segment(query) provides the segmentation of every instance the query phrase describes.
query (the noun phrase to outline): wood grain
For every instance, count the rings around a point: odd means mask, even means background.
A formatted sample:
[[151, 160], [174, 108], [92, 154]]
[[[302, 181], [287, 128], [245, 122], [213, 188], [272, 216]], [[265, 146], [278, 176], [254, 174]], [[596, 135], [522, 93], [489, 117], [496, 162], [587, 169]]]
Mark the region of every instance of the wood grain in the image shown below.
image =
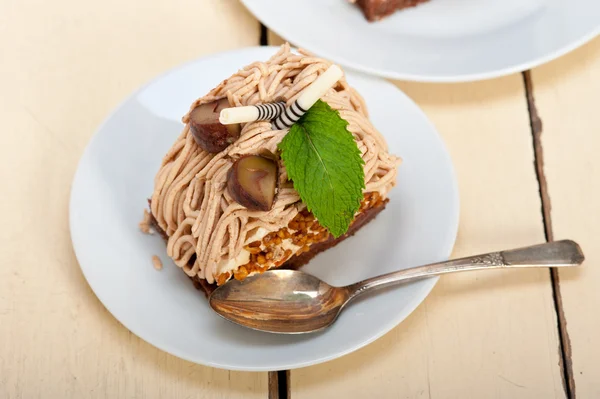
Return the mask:
[[70, 242], [67, 212], [71, 180], [84, 147], [100, 122], [122, 99], [144, 82], [172, 67], [207, 53], [258, 44], [259, 25], [237, 1], [183, 0], [146, 2], [140, 0], [88, 2], [61, 0], [50, 2], [40, 0], [10, 1], [0, 3], [0, 117], [2, 121], [0, 144], [3, 219], [4, 226], [0, 235], [0, 398], [267, 398], [267, 374], [232, 372], [205, 367], [186, 362], [158, 350], [134, 336], [108, 313], [90, 290], [79, 269]]
[[[334, 397], [479, 398], [558, 398], [566, 397], [562, 386], [557, 325], [548, 270], [522, 271], [481, 272], [444, 276], [422, 305], [409, 318], [387, 335], [355, 353], [325, 364], [292, 371], [292, 398]], [[532, 140], [524, 88], [520, 74], [485, 82], [449, 85], [398, 83], [400, 87], [420, 105], [438, 128], [453, 158], [461, 192], [461, 213], [458, 239], [453, 256], [457, 257], [544, 242], [541, 206], [533, 162]], [[273, 42], [281, 40], [271, 33]]]
[[598, 104], [600, 89], [600, 39], [596, 39], [587, 45], [560, 59], [532, 71], [533, 90], [539, 114], [543, 124], [541, 139], [545, 163], [544, 170], [547, 184], [553, 236], [557, 239], [568, 237], [576, 240], [581, 244], [587, 259], [582, 269], [560, 271], [558, 283], [560, 287], [562, 305], [570, 347], [570, 359], [573, 373], [574, 391], [578, 398], [600, 398], [600, 370], [598, 363], [600, 348], [596, 342], [600, 334], [600, 291], [597, 286], [600, 279], [600, 247], [600, 213], [598, 209], [598, 196], [600, 192], [600, 166], [598, 155], [600, 151], [600, 114]]
[[268, 373], [268, 399], [279, 399], [279, 387], [278, 372], [276, 371], [272, 371]]

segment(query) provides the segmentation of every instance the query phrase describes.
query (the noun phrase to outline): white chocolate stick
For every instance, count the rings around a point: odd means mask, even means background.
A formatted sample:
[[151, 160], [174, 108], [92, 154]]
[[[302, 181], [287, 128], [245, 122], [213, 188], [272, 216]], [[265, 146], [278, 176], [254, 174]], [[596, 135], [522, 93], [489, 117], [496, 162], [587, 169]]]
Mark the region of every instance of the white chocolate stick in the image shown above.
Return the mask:
[[285, 110], [285, 102], [279, 102], [277, 103], [271, 103], [247, 106], [239, 107], [232, 107], [221, 110], [219, 120], [221, 124], [225, 125], [250, 122], [264, 120], [271, 120], [280, 116]]
[[336, 65], [332, 65], [312, 83], [302, 91], [300, 95], [295, 102], [282, 113], [273, 123], [276, 129], [281, 130], [290, 127], [299, 120], [302, 115], [308, 111], [328, 90], [334, 86], [343, 75], [343, 71]]

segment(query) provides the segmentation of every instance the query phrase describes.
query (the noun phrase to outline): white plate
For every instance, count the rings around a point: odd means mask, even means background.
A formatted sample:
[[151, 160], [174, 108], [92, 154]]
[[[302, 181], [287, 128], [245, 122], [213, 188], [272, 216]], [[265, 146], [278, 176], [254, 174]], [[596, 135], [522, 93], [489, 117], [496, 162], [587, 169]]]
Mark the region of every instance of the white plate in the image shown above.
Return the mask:
[[343, 65], [371, 74], [398, 79], [435, 82], [453, 82], [485, 79], [528, 69], [567, 53], [594, 37], [600, 30], [600, 0], [432, 0], [415, 8], [400, 11], [376, 23], [367, 22], [359, 9], [345, 0], [242, 0], [250, 11], [267, 26], [293, 44], [307, 49]]
[[[85, 277], [100, 300], [121, 323], [141, 338], [165, 351], [190, 361], [221, 368], [243, 370], [274, 370], [300, 367], [330, 360], [356, 350], [384, 334], [408, 316], [432, 289], [436, 280], [430, 279], [378, 294], [350, 305], [331, 329], [314, 335], [282, 336], [254, 331], [229, 323], [211, 311], [203, 294], [195, 289], [186, 275], [168, 259], [161, 237], [144, 235], [137, 227], [153, 189], [153, 179], [163, 157], [183, 128], [180, 119], [193, 101], [243, 66], [257, 60], [267, 60], [277, 49], [273, 47], [256, 47], [220, 54], [192, 62], [161, 76], [136, 92], [113, 112], [95, 134], [81, 160], [73, 182], [70, 207], [70, 226], [75, 251]], [[378, 218], [352, 238], [319, 256], [303, 269], [335, 284], [345, 284], [386, 272], [419, 264], [447, 259], [454, 244], [458, 220], [458, 192], [449, 155], [431, 123], [414, 103], [394, 86], [384, 81], [349, 73], [348, 79], [364, 96], [369, 106], [374, 124], [386, 135], [391, 151], [405, 158], [388, 207]], [[165, 266], [160, 272], [153, 269], [151, 255], [159, 255]]]

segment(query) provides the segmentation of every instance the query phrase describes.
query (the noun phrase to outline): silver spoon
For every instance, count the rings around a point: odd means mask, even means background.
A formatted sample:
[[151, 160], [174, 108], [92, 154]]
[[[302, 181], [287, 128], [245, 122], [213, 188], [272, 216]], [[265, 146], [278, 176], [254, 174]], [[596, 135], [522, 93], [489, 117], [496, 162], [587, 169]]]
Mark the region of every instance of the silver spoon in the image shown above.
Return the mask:
[[578, 244], [569, 240], [565, 240], [517, 249], [491, 253], [416, 267], [386, 274], [343, 287], [333, 287], [314, 276], [296, 270], [272, 270], [248, 277], [242, 281], [232, 280], [214, 291], [209, 298], [209, 303], [213, 310], [223, 317], [233, 322], [252, 329], [274, 333], [293, 334], [314, 332], [330, 326], [337, 318], [341, 311], [348, 302], [366, 292], [400, 283], [404, 283], [431, 276], [462, 271], [507, 268], [538, 267], [562, 267], [579, 265], [584, 261], [584, 256]]

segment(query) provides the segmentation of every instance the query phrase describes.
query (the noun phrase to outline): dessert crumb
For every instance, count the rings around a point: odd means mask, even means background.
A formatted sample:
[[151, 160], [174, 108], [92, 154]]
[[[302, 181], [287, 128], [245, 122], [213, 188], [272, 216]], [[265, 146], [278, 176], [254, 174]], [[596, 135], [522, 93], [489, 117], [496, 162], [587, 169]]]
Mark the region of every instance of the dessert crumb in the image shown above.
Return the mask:
[[163, 267], [161, 259], [158, 256], [154, 255], [152, 257], [152, 261], [153, 265], [156, 270], [162, 270]]
[[151, 217], [150, 213], [146, 210], [144, 209], [143, 220], [139, 223], [139, 227], [142, 232], [146, 234], [153, 234], [154, 232], [151, 226]]

